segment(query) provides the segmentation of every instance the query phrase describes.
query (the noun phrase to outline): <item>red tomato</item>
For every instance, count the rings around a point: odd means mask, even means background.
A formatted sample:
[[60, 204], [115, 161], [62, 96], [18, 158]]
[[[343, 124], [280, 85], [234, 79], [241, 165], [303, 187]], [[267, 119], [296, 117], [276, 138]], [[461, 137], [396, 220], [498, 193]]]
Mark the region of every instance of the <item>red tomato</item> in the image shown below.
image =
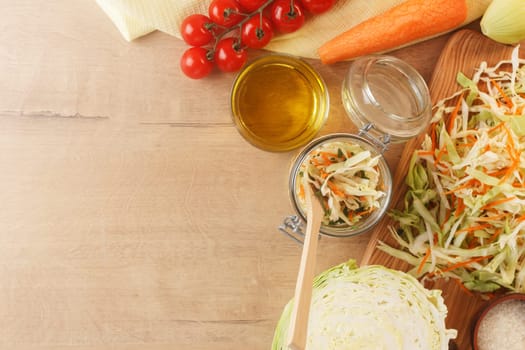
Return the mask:
[[180, 61], [180, 67], [184, 74], [189, 77], [193, 79], [199, 79], [204, 77], [210, 74], [213, 69], [213, 65], [212, 61], [208, 57], [208, 52], [205, 48], [199, 47], [193, 47], [186, 50], [183, 54]]
[[327, 11], [332, 8], [336, 1], [337, 0], [301, 0], [301, 2], [305, 10], [313, 14], [320, 14]]
[[210, 25], [214, 26], [211, 21], [207, 16], [200, 14], [194, 14], [189, 16], [184, 19], [181, 25], [181, 34], [185, 42], [190, 45], [195, 46], [201, 46], [209, 44], [213, 38], [213, 34], [212, 29]]
[[249, 12], [252, 12], [260, 8], [267, 0], [237, 0], [237, 1], [241, 6], [243, 9]]
[[215, 23], [226, 27], [230, 27], [240, 22], [244, 17], [240, 14], [242, 11], [240, 5], [234, 0], [213, 0], [209, 6], [209, 18]]
[[293, 3], [293, 8], [292, 8], [290, 0], [275, 0], [273, 4], [271, 12], [272, 14], [272, 21], [276, 29], [282, 33], [290, 33], [295, 31], [299, 29], [304, 24], [305, 20], [305, 16], [302, 7], [297, 2], [297, 1]]
[[272, 25], [270, 20], [263, 16], [254, 16], [245, 23], [243, 25], [241, 33], [241, 39], [244, 45], [251, 48], [258, 49], [262, 48], [267, 45], [270, 40], [272, 39], [273, 35]]
[[231, 37], [220, 40], [216, 47], [214, 58], [215, 62], [217, 66], [221, 71], [228, 72], [233, 72], [237, 71], [244, 65], [247, 60], [247, 53], [245, 49], [240, 48], [239, 41], [232, 37]]

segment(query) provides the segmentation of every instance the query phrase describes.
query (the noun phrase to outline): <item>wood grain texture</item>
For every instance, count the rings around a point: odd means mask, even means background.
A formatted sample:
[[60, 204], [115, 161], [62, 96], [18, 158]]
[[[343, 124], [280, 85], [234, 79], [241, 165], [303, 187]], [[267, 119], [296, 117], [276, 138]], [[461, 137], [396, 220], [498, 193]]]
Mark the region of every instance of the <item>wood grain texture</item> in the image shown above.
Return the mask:
[[[433, 103], [452, 94], [461, 88], [456, 82], [456, 76], [458, 72], [462, 72], [467, 76], [471, 76], [482, 61], [486, 61], [490, 66], [503, 59], [509, 59], [514, 47], [499, 44], [472, 30], [462, 30], [453, 35], [445, 46], [437, 63], [430, 82], [429, 87]], [[471, 324], [474, 316], [485, 301], [478, 296], [471, 296], [459, 288], [455, 282], [442, 280], [426, 287], [441, 289], [449, 312], [447, 319], [447, 326], [458, 330], [458, 337], [456, 343], [460, 349], [471, 349]], [[407, 271], [410, 267], [407, 263], [395, 258], [376, 248], [379, 240], [395, 246], [395, 242], [391, 236], [388, 227], [395, 223], [387, 216], [374, 230], [370, 241], [364, 253], [362, 264], [380, 264], [400, 270]], [[395, 172], [394, 179], [394, 187], [393, 206], [403, 208], [403, 199], [407, 189], [405, 181], [413, 151], [419, 147], [423, 139], [424, 133], [406, 144]], [[521, 55], [525, 54], [525, 48], [521, 47]]]
[[[232, 123], [228, 106], [229, 94], [234, 75], [217, 73], [202, 81], [190, 81], [179, 72], [178, 60], [187, 45], [159, 31], [128, 44], [94, 1], [50, 0], [42, 3], [31, 0], [0, 0], [0, 213], [0, 349], [64, 350], [269, 349], [275, 325], [286, 302], [292, 298], [302, 249], [276, 230], [284, 216], [293, 213], [288, 197], [287, 174], [295, 152], [278, 154], [260, 151], [242, 140]], [[308, 60], [326, 80], [331, 99], [329, 119], [321, 133], [356, 131], [344, 112], [340, 97], [342, 81], [350, 63], [344, 62], [327, 67], [315, 60]], [[324, 238], [319, 242], [316, 273], [352, 258], [361, 260], [371, 232], [349, 239]], [[448, 35], [444, 36], [390, 53], [412, 64], [428, 82]], [[403, 146], [394, 144], [385, 157], [393, 170], [397, 165]], [[250, 59], [266, 52], [252, 51]]]

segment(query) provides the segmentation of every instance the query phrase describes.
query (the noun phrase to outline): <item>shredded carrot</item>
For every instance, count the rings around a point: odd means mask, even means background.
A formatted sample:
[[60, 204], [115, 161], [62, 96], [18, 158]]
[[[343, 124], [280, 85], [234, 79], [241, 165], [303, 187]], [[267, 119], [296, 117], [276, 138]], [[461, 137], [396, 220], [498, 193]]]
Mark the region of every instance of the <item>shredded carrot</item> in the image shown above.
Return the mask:
[[509, 97], [503, 90], [501, 87], [495, 80], [491, 79], [491, 82], [496, 88], [499, 92], [505, 102], [505, 104], [508, 106], [506, 107], [512, 108], [513, 106], [512, 100]]
[[482, 222], [492, 222], [497, 221], [509, 215], [506, 213], [500, 213], [502, 214], [492, 215], [493, 216], [480, 217], [476, 218], [475, 221]]
[[314, 166], [319, 167], [321, 165], [322, 165], [316, 157], [312, 157], [310, 160], [310, 161]]
[[373, 53], [381, 52], [401, 46], [417, 40], [440, 34], [455, 28], [462, 24], [467, 17], [467, 6], [465, 0], [407, 0], [374, 17], [369, 18], [327, 42], [319, 48], [318, 52], [322, 62], [328, 64]]
[[472, 184], [469, 180], [469, 182], [467, 182], [462, 185], [452, 189], [444, 193], [447, 194], [445, 195], [449, 194], [463, 190], [466, 188], [472, 188]]
[[465, 205], [463, 199], [460, 197], [459, 196], [457, 206], [454, 215], [457, 217], [459, 217], [463, 212], [465, 208]]
[[524, 221], [525, 219], [525, 213], [523, 214], [516, 219], [518, 222]]
[[470, 249], [474, 249], [473, 248], [479, 245], [479, 239], [477, 237], [473, 237], [475, 238], [471, 239], [468, 245], [469, 250]]
[[456, 233], [457, 234], [464, 232], [471, 232], [484, 229], [493, 226], [489, 224], [481, 224], [483, 225], [478, 225], [465, 228], [457, 230]]
[[331, 154], [326, 152], [320, 152], [319, 154], [323, 160], [325, 164], [325, 165], [329, 165], [333, 163], [333, 162], [330, 157], [331, 157], [335, 156]]
[[473, 190], [473, 195], [482, 195], [487, 193], [492, 187], [492, 186], [486, 184], [482, 184], [480, 188], [477, 188], [474, 192]]
[[340, 190], [330, 181], [327, 182], [329, 188], [331, 189], [334, 194], [340, 197], [345, 197], [345, 194]]
[[495, 241], [498, 236], [503, 232], [503, 229], [499, 228], [500, 229], [496, 229], [495, 231], [487, 241], [487, 244], [489, 244]]
[[467, 288], [464, 285], [460, 280], [455, 278], [454, 280], [460, 289], [470, 296], [471, 296], [475, 295]]
[[440, 148], [435, 158], [435, 165], [436, 165], [441, 162], [441, 159], [444, 154], [448, 154], [448, 152], [446, 148], [446, 146], [442, 146], [444, 147]]
[[466, 143], [461, 143], [456, 146], [459, 148], [471, 147], [474, 146], [475, 142], [470, 142]]
[[456, 118], [458, 114], [463, 98], [463, 92], [460, 97], [459, 97], [455, 107], [450, 116], [449, 119], [447, 131], [450, 135], [451, 134], [453, 129], [454, 129]]
[[489, 129], [488, 131], [489, 133], [497, 130], [503, 127], [504, 126], [504, 122], [501, 122], [499, 123], [495, 126]]
[[373, 207], [371, 207], [366, 210], [360, 212], [356, 212], [356, 215], [359, 216], [364, 216], [369, 214], [373, 212], [376, 209]]
[[428, 151], [420, 150], [416, 153], [420, 156], [430, 156], [434, 155], [434, 152], [432, 151]]
[[514, 200], [517, 197], [512, 196], [511, 197], [507, 197], [502, 199], [491, 202], [481, 207], [480, 209], [483, 210], [496, 206], [500, 204]]
[[305, 198], [305, 190], [303, 184], [300, 184], [299, 189], [299, 197], [303, 199]]
[[430, 247], [427, 247], [425, 254], [419, 265], [417, 270], [417, 274], [420, 274], [425, 264], [429, 258], [431, 253], [431, 251]]
[[506, 174], [508, 171], [509, 167], [507, 167], [491, 172], [486, 174], [492, 177], [499, 177]]
[[441, 222], [440, 228], [443, 229], [444, 225], [449, 219], [451, 215], [451, 211], [448, 207], [445, 212], [445, 216], [442, 223]]
[[485, 259], [491, 257], [489, 256], [478, 256], [480, 257], [475, 257], [458, 263], [448, 266], [446, 269], [442, 270], [443, 273], [448, 272], [455, 269], [462, 267], [467, 267], [471, 264]]

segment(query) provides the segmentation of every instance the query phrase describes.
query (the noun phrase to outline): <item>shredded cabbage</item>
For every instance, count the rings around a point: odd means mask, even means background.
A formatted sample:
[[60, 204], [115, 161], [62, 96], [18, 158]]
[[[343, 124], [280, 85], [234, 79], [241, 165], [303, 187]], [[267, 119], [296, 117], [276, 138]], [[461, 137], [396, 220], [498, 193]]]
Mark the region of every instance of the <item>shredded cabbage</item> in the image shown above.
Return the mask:
[[489, 67], [483, 61], [471, 79], [459, 72], [457, 81], [464, 88], [436, 104], [430, 132], [425, 138], [420, 149], [414, 152], [407, 178], [408, 187], [403, 210], [392, 210], [391, 215], [397, 222], [397, 229], [391, 228], [393, 236], [399, 245], [398, 249], [381, 242], [379, 248], [413, 265], [410, 273], [418, 277], [428, 278], [449, 277], [457, 279], [469, 290], [484, 292], [494, 291], [502, 287], [519, 292], [525, 292], [525, 152], [525, 60], [518, 57], [519, 45], [513, 51], [510, 60], [503, 60], [493, 67]]
[[[411, 350], [422, 349], [427, 350], [448, 349], [449, 340], [456, 337], [456, 331], [446, 329], [445, 322], [447, 311], [440, 291], [426, 289], [413, 277], [403, 272], [390, 269], [377, 265], [358, 268], [355, 261], [352, 260], [321, 273], [314, 281], [307, 336], [306, 350], [337, 350], [348, 349], [372, 350], [388, 349]], [[287, 345], [290, 316], [293, 305], [293, 298], [286, 306], [277, 325], [271, 350], [287, 350]]]
[[323, 224], [333, 226], [354, 225], [380, 207], [379, 199], [385, 196], [385, 192], [380, 190], [381, 183], [381, 176], [378, 166], [379, 156], [372, 156], [371, 152], [356, 143], [336, 141], [323, 144], [318, 148], [312, 151], [301, 165], [296, 188], [301, 207], [305, 208], [304, 186], [311, 186], [321, 201], [324, 211]]

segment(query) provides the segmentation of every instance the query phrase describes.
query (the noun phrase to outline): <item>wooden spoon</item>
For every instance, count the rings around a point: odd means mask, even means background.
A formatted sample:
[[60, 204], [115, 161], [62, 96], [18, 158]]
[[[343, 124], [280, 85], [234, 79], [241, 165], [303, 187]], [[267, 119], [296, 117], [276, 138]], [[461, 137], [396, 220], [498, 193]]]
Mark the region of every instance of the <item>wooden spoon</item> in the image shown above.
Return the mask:
[[316, 197], [309, 184], [304, 186], [305, 190], [306, 205], [307, 223], [300, 265], [296, 285], [293, 308], [290, 323], [288, 345], [291, 350], [304, 350], [306, 343], [306, 339], [313, 284], [318, 238], [323, 212], [319, 199]]

